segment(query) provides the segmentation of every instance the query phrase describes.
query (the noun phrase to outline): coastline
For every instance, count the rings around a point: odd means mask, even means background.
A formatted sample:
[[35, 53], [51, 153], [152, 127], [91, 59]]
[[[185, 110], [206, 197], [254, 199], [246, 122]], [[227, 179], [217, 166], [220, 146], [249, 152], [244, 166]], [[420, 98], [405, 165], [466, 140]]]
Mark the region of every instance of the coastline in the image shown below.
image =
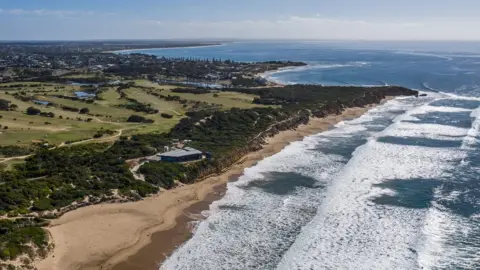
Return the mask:
[[306, 66], [288, 66], [280, 68], [276, 70], [272, 70], [254, 74], [256, 77], [260, 77], [267, 80], [269, 83], [273, 83], [274, 85], [283, 86], [291, 84], [291, 83], [280, 81], [281, 80], [271, 78], [272, 75], [277, 74], [281, 74], [281, 73], [293, 71], [305, 69], [311, 67], [310, 63], [305, 65]]
[[135, 51], [139, 51], [154, 50], [152, 49], [159, 50], [179, 49], [192, 48], [196, 48], [215, 47], [223, 46], [227, 45], [224, 43], [220, 43], [222, 44], [203, 45], [187, 46], [170, 47], [156, 48], [152, 48], [132, 49], [125, 49], [123, 50], [107, 51], [103, 53], [126, 53]]
[[[233, 178], [242, 174], [244, 169], [253, 166], [259, 161], [280, 151], [291, 142], [300, 140], [307, 136], [328, 130], [332, 125], [342, 121], [358, 117], [376, 105], [370, 105], [364, 108], [349, 108], [339, 115], [330, 115], [324, 118], [312, 118], [308, 124], [299, 126], [296, 130], [283, 131], [273, 137], [267, 139], [266, 143], [261, 150], [247, 154], [238, 162], [226, 170], [221, 175], [213, 176], [195, 184], [181, 186], [172, 190], [165, 191], [159, 194], [141, 201], [121, 204], [101, 204], [78, 209], [68, 213], [53, 221], [48, 230], [52, 237], [55, 244], [55, 250], [45, 259], [35, 264], [40, 269], [113, 269], [117, 270], [136, 269], [157, 269], [159, 264], [191, 235], [190, 221], [195, 220], [202, 210], [207, 210], [211, 202], [220, 199], [225, 192], [227, 183]], [[167, 243], [163, 236], [169, 235]]]

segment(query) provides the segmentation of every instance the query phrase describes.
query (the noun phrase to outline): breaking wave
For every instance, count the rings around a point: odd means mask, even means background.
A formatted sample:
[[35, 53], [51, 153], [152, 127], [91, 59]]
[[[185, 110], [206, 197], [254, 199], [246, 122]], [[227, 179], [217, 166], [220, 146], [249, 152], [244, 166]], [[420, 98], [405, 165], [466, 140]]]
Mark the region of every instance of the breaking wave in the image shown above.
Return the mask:
[[177, 250], [160, 269], [433, 269], [471, 269], [480, 265], [473, 255], [480, 250], [478, 242], [465, 238], [480, 239], [478, 234], [470, 228], [480, 228], [478, 216], [464, 216], [445, 203], [463, 196], [465, 188], [448, 188], [452, 178], [462, 178], [458, 175], [459, 165], [466, 170], [474, 170], [476, 165], [469, 157], [477, 148], [479, 109], [473, 108], [471, 102], [478, 102], [467, 98], [454, 98], [440, 93], [420, 98], [397, 98], [373, 109], [358, 119], [339, 123], [333, 129], [291, 144], [279, 153], [263, 160], [253, 167], [247, 169], [237, 182], [229, 183], [225, 197], [211, 205], [207, 219], [198, 225], [192, 238]]

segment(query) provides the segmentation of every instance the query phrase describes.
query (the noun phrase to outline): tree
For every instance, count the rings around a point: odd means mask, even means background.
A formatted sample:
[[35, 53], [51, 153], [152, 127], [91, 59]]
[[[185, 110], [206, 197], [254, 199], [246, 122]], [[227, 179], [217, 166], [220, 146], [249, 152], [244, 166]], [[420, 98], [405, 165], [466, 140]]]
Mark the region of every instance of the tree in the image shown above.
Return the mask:
[[154, 121], [150, 119], [148, 119], [142, 116], [136, 115], [131, 115], [127, 120], [127, 122], [142, 123], [153, 123]]
[[30, 115], [39, 115], [41, 112], [42, 111], [38, 109], [33, 107], [28, 107], [26, 111], [27, 114]]
[[10, 101], [2, 99], [0, 99], [0, 111], [8, 111], [9, 109], [9, 107]]
[[10, 104], [9, 109], [11, 111], [16, 111], [14, 110], [18, 109], [18, 105], [14, 104]]
[[54, 118], [55, 116], [56, 115], [52, 112], [42, 112], [41, 111], [40, 116]]
[[88, 108], [83, 108], [81, 109], [80, 109], [79, 113], [82, 114], [88, 114], [90, 112]]
[[161, 116], [164, 118], [170, 119], [173, 118], [173, 115], [172, 115], [165, 113], [161, 113]]

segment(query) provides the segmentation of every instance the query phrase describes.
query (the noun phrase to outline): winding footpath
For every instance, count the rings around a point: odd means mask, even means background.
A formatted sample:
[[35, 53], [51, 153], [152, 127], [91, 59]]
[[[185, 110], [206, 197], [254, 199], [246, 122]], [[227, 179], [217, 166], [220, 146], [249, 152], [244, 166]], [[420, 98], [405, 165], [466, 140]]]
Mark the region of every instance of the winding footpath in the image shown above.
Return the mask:
[[[108, 137], [98, 138], [94, 138], [81, 141], [75, 142], [68, 144], [67, 145], [64, 141], [60, 145], [50, 148], [49, 149], [49, 150], [53, 150], [59, 148], [69, 146], [82, 144], [90, 142], [110, 142], [115, 140], [120, 137], [123, 133], [124, 129], [117, 130], [118, 133]], [[5, 158], [0, 158], [0, 164], [3, 163], [13, 160], [23, 160], [28, 158], [34, 155], [35, 154], [29, 154], [31, 155], [17, 156]]]

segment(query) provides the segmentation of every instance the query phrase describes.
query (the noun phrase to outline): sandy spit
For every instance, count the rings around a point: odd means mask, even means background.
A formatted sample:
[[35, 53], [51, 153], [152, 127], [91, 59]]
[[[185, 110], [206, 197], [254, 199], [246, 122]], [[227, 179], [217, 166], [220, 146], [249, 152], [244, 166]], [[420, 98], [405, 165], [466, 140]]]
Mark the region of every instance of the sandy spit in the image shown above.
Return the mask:
[[[291, 142], [300, 140], [306, 136], [318, 133], [327, 130], [333, 125], [341, 121], [358, 117], [372, 107], [364, 108], [348, 108], [341, 115], [322, 118], [312, 118], [309, 124], [300, 126], [295, 130], [284, 131], [268, 139], [263, 149], [249, 154], [244, 157], [237, 163], [220, 175], [208, 178], [201, 182], [176, 188], [138, 202], [118, 204], [101, 204], [78, 209], [68, 213], [57, 219], [52, 221], [51, 225], [47, 228], [53, 239], [55, 246], [54, 250], [47, 258], [36, 263], [36, 267], [40, 270], [89, 269], [158, 269], [158, 265], [190, 235], [190, 228], [186, 224], [193, 218], [181, 218], [209, 208], [208, 204], [212, 201], [220, 198], [224, 192], [226, 184], [231, 178], [242, 174], [244, 169], [252, 166], [264, 158], [279, 152]], [[132, 265], [132, 260], [137, 256], [142, 257], [142, 265]], [[159, 247], [162, 251], [154, 252], [150, 251], [148, 256], [148, 246]], [[177, 236], [171, 235], [173, 231]]]

